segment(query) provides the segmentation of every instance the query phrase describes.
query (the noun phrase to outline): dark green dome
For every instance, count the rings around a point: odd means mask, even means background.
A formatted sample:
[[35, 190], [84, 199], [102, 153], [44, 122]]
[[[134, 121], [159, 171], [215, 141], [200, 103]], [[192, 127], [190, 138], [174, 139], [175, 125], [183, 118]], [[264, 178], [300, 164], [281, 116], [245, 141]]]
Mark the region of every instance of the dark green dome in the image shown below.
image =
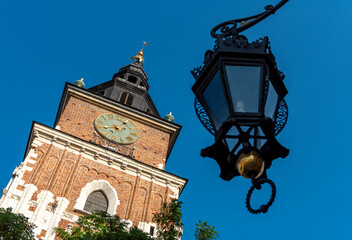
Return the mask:
[[81, 79], [76, 81], [75, 84], [77, 86], [83, 88], [85, 87], [85, 85], [83, 81], [83, 78], [81, 78]]
[[171, 112], [165, 116], [164, 119], [171, 122], [174, 122], [175, 119], [174, 116], [173, 117]]

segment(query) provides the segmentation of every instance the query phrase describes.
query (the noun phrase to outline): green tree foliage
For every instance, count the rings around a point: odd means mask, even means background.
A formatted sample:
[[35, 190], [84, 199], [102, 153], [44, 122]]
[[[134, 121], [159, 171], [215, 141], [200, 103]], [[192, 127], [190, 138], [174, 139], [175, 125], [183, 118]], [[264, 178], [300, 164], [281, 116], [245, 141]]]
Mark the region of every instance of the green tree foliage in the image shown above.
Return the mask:
[[56, 232], [57, 236], [64, 240], [153, 240], [147, 234], [140, 230], [136, 227], [131, 227], [129, 231], [126, 228], [126, 223], [122, 221], [118, 215], [112, 216], [104, 212], [95, 212], [91, 215], [81, 216], [76, 223], [76, 226], [69, 230], [58, 228], [57, 227]]
[[181, 207], [182, 202], [177, 200], [178, 199], [173, 199], [168, 203], [162, 203], [161, 211], [159, 213], [155, 213], [153, 217], [153, 222], [154, 222], [158, 225], [157, 240], [175, 240], [178, 238], [183, 225], [181, 220], [182, 216]]
[[[104, 212], [96, 212], [91, 215], [81, 216], [76, 223], [76, 226], [69, 230], [57, 228], [56, 230], [57, 236], [64, 240], [154, 240], [141, 230], [136, 227], [132, 227], [128, 230], [126, 230], [126, 223], [122, 221], [118, 216], [111, 216]], [[176, 240], [179, 238], [183, 225], [181, 220], [182, 216], [181, 207], [182, 202], [176, 199], [172, 199], [169, 203], [163, 203], [159, 213], [154, 213], [153, 220], [158, 226], [157, 236], [156, 240]], [[207, 222], [198, 221], [200, 222], [196, 224], [195, 235], [196, 240], [216, 240], [219, 236], [214, 226], [207, 225]]]
[[0, 208], [0, 235], [1, 239], [8, 240], [34, 240], [34, 234], [33, 230], [36, 226], [33, 224], [28, 222], [28, 218], [21, 214], [17, 214], [13, 213], [11, 208], [3, 209], [5, 208]]
[[200, 222], [197, 224], [196, 225], [195, 234], [195, 238], [198, 240], [214, 240], [218, 238], [219, 237], [218, 233], [215, 229], [215, 227], [207, 224], [207, 222], [198, 221]]

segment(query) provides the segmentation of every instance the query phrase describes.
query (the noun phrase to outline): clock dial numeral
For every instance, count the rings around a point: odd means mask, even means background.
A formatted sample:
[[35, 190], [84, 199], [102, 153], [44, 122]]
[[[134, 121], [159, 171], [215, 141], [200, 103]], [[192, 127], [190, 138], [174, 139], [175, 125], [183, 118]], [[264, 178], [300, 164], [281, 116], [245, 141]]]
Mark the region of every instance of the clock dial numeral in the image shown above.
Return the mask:
[[106, 130], [104, 132], [103, 130], [103, 135], [108, 138], [110, 138], [110, 135], [112, 135], [111, 132], [110, 132]]
[[134, 140], [134, 139], [129, 136], [128, 137], [127, 135], [126, 140], [130, 142]]

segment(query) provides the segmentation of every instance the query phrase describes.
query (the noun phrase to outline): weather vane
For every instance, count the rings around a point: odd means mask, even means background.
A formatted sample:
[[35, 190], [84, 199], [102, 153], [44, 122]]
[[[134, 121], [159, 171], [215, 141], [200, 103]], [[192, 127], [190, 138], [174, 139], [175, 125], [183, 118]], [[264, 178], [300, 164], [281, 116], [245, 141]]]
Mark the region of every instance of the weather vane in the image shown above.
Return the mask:
[[136, 56], [132, 57], [131, 56], [131, 61], [133, 64], [140, 65], [143, 69], [144, 65], [143, 52], [143, 48], [148, 45], [150, 44], [150, 42], [146, 43], [147, 42], [143, 42], [143, 45], [141, 49]]

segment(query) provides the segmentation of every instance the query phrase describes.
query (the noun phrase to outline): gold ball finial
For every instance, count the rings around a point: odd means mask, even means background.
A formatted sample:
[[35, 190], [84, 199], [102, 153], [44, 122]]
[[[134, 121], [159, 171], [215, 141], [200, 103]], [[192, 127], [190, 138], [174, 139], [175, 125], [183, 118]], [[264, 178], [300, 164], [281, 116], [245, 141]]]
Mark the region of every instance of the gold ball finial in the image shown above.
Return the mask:
[[251, 174], [253, 173], [257, 176], [254, 177], [257, 178], [263, 173], [264, 169], [264, 162], [262, 158], [257, 152], [253, 151], [252, 150], [249, 154], [241, 153], [237, 161], [236, 166], [240, 175], [244, 177], [249, 179], [251, 178]]

